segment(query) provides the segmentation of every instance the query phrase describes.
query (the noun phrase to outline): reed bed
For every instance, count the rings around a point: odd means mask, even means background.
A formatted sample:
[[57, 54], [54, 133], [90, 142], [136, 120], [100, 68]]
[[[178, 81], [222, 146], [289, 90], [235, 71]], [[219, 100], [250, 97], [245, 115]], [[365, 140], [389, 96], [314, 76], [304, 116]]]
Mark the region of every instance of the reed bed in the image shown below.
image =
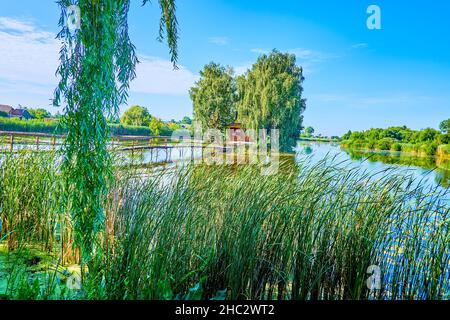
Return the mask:
[[[262, 176], [258, 166], [223, 166], [191, 165], [161, 170], [116, 166], [116, 180], [111, 182], [109, 198], [105, 200], [106, 220], [97, 270], [88, 274], [75, 298], [104, 299], [359, 299], [448, 299], [450, 292], [450, 216], [447, 190], [428, 188], [404, 171], [392, 168], [375, 173], [363, 171], [331, 157], [315, 163], [306, 160], [296, 164], [290, 159], [282, 162], [277, 175]], [[8, 229], [3, 228], [0, 237], [6, 241], [8, 232], [15, 231], [17, 242], [39, 244], [49, 250], [51, 242], [57, 263], [61, 263], [61, 248], [67, 248], [72, 233], [70, 220], [58, 204], [59, 177], [55, 161], [45, 162], [38, 157], [23, 154], [1, 161], [0, 218], [8, 223]], [[370, 266], [380, 269], [380, 287], [369, 289]], [[20, 176], [13, 174], [12, 162], [22, 163]], [[30, 165], [33, 161], [45, 163], [40, 169]], [[13, 201], [13, 194], [24, 193], [28, 195]], [[34, 282], [31, 278], [27, 283], [31, 287]]]

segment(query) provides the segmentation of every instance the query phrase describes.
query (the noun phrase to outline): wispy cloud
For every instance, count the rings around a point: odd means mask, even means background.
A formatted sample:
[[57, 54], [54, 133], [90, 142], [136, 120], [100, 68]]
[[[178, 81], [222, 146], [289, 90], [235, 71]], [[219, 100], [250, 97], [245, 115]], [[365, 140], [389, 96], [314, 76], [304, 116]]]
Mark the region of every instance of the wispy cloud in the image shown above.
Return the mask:
[[21, 82], [39, 85], [55, 85], [57, 80], [54, 74], [58, 64], [58, 55], [60, 44], [56, 39], [53, 33], [42, 30], [29, 21], [13, 19], [8, 17], [0, 17], [0, 79], [10, 81], [19, 87]]
[[229, 39], [226, 37], [210, 37], [209, 40], [209, 42], [214, 44], [217, 45], [224, 46], [228, 44], [229, 44]]
[[352, 45], [352, 48], [355, 49], [363, 49], [368, 48], [368, 44], [366, 43], [359, 43]]
[[[55, 39], [56, 34], [45, 30], [29, 20], [15, 19], [8, 17], [0, 17], [0, 91], [3, 99], [8, 99], [8, 103], [16, 105], [25, 101], [35, 101], [34, 104], [48, 105], [58, 80], [55, 74], [58, 65], [60, 42]], [[141, 55], [140, 59], [141, 63], [137, 67], [137, 78], [131, 83], [131, 91], [144, 93], [176, 95], [187, 95], [189, 89], [196, 80], [197, 76], [184, 67], [179, 65], [179, 70], [173, 70], [172, 64], [169, 60]]]
[[22, 21], [18, 20], [8, 17], [0, 17], [0, 27], [3, 29], [14, 31], [25, 32], [31, 32], [35, 31], [35, 27], [31, 22], [23, 20]]

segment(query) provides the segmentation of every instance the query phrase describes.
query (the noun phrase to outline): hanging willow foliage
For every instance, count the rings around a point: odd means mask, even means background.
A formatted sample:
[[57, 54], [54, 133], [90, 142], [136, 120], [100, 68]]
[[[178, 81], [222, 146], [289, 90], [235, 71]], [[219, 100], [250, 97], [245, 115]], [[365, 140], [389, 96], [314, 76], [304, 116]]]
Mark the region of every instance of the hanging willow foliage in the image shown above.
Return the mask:
[[[71, 215], [75, 232], [75, 244], [81, 251], [81, 264], [88, 264], [93, 261], [94, 253], [99, 254], [98, 235], [104, 228], [104, 212], [103, 205], [107, 189], [107, 183], [111, 175], [111, 161], [107, 148], [109, 133], [105, 116], [118, 113], [119, 106], [127, 102], [129, 83], [136, 76], [135, 67], [138, 62], [135, 47], [130, 40], [128, 32], [128, 14], [131, 0], [59, 0], [58, 4], [61, 10], [61, 17], [59, 23], [61, 30], [57, 37], [62, 43], [60, 54], [60, 64], [56, 73], [61, 79], [55, 91], [54, 105], [64, 104], [65, 115], [63, 123], [69, 130], [63, 146], [63, 157], [62, 170], [65, 180], [65, 204]], [[161, 12], [159, 40], [167, 39], [172, 61], [176, 67], [177, 55], [177, 25], [174, 0], [159, 0]], [[67, 22], [68, 8], [73, 5], [78, 6], [80, 14], [80, 29], [70, 30]], [[144, 0], [143, 5], [150, 1]]]

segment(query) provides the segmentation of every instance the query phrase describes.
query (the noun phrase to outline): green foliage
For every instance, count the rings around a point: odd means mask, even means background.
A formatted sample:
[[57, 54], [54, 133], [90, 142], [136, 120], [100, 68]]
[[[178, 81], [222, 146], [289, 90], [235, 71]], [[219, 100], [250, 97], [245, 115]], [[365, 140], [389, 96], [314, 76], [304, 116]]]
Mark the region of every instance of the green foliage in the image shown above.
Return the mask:
[[[72, 216], [75, 232], [75, 245], [81, 249], [81, 265], [89, 264], [92, 273], [96, 268], [96, 259], [101, 258], [99, 235], [104, 229], [104, 203], [107, 192], [107, 182], [111, 175], [111, 162], [107, 147], [109, 132], [105, 115], [116, 115], [120, 105], [126, 103], [130, 81], [135, 77], [135, 67], [138, 62], [134, 46], [131, 42], [128, 32], [128, 14], [131, 0], [106, 0], [102, 1], [80, 0], [58, 0], [61, 9], [60, 30], [57, 38], [63, 43], [60, 52], [60, 65], [57, 71], [60, 81], [55, 91], [54, 104], [58, 106], [62, 100], [66, 103], [63, 124], [68, 130], [63, 149], [64, 153], [62, 171], [65, 181], [65, 204]], [[172, 61], [176, 63], [177, 53], [177, 23], [175, 15], [174, 0], [160, 0], [161, 14], [159, 35], [161, 40], [167, 36]], [[81, 9], [80, 29], [71, 33], [66, 22], [66, 8], [75, 4]]]
[[352, 135], [352, 131], [350, 129], [348, 132], [344, 134], [341, 138], [342, 140], [346, 140], [350, 139], [351, 135]]
[[207, 128], [223, 130], [233, 123], [236, 117], [236, 110], [235, 106], [236, 100], [236, 85], [232, 69], [224, 67], [218, 64], [212, 62], [204, 67], [200, 72], [200, 80], [196, 82], [195, 86], [190, 89], [190, 96], [193, 103], [194, 119], [200, 122], [203, 127]]
[[438, 142], [433, 141], [433, 142], [426, 144], [422, 147], [422, 151], [423, 150], [425, 154], [432, 156], [436, 155], [437, 151], [437, 150], [439, 146], [437, 143]]
[[0, 165], [0, 219], [2, 227], [0, 231], [0, 239], [6, 235], [8, 248], [12, 250], [26, 243], [40, 242], [45, 244], [45, 248], [49, 250], [53, 248], [56, 226], [62, 223], [58, 214], [60, 210], [61, 182], [58, 176], [53, 153], [44, 153], [36, 155], [32, 152], [21, 152], [17, 154], [2, 154]]
[[151, 129], [147, 127], [137, 126], [130, 126], [118, 124], [109, 124], [109, 129], [112, 136], [119, 135], [144, 136], [148, 135], [148, 136], [152, 135]]
[[8, 113], [4, 112], [5, 111], [0, 111], [0, 118], [5, 118], [9, 116]]
[[304, 131], [306, 136], [309, 137], [311, 137], [314, 133], [315, 132], [314, 128], [309, 126], [310, 127], [306, 127]]
[[26, 110], [34, 117], [32, 118], [38, 119], [51, 118], [51, 113], [46, 110], [47, 109], [39, 108], [35, 109], [31, 108], [26, 108]]
[[397, 143], [393, 143], [391, 146], [391, 150], [394, 151], [398, 152], [402, 150], [402, 148], [401, 144]]
[[241, 122], [246, 129], [270, 129], [274, 128], [279, 130], [280, 142], [280, 148], [282, 151], [291, 152], [300, 134], [302, 122], [302, 114], [305, 108], [305, 101], [302, 97], [303, 87], [302, 89], [303, 75], [302, 68], [296, 65], [296, 60], [295, 55], [282, 53], [274, 51], [268, 55], [262, 55], [247, 73], [237, 78], [238, 96], [237, 110], [238, 112], [238, 122]]
[[[26, 132], [33, 133], [42, 133], [63, 135], [67, 133], [67, 129], [57, 120], [40, 120], [36, 119], [28, 120], [21, 120], [17, 118], [6, 118], [4, 119], [0, 119], [0, 131]], [[153, 135], [149, 127], [132, 126], [108, 123], [109, 130], [111, 135], [134, 135], [138, 136]], [[174, 130], [168, 129], [163, 131], [169, 134]]]
[[150, 122], [149, 126], [153, 135], [158, 136], [160, 135], [162, 130], [164, 127], [164, 123], [162, 120], [155, 117], [154, 116]]
[[182, 124], [186, 124], [191, 125], [192, 123], [192, 119], [189, 117], [185, 116], [180, 122]]
[[61, 126], [59, 120], [45, 120], [39, 119], [23, 120], [16, 118], [0, 118], [0, 131], [8, 131], [27, 132], [31, 132], [53, 134], [64, 134], [66, 131], [63, 126]]
[[[0, 242], [0, 283], [6, 273], [6, 298], [23, 299], [75, 298], [80, 299], [374, 299], [443, 299], [449, 296], [448, 259], [450, 247], [450, 209], [445, 201], [446, 193], [426, 187], [404, 172], [391, 168], [372, 176], [360, 168], [326, 159], [314, 164], [306, 160], [296, 164], [289, 160], [282, 160], [277, 175], [263, 176], [255, 166], [192, 166], [156, 171], [122, 166], [116, 161], [114, 179], [110, 180], [105, 206], [108, 228], [101, 234], [100, 249], [102, 254], [97, 265], [97, 272], [86, 268], [82, 291], [64, 291], [64, 284], [73, 272], [59, 266], [66, 254], [67, 243], [74, 231], [70, 212], [58, 209], [59, 201], [55, 197], [62, 194], [63, 179], [53, 157], [45, 154], [19, 153], [0, 163], [2, 200], [0, 204], [3, 224], [12, 223], [20, 248], [7, 253], [13, 270], [4, 270], [4, 244]], [[25, 266], [37, 253], [27, 254], [21, 249], [30, 246], [45, 247], [48, 238], [53, 238], [52, 252], [46, 265]], [[374, 264], [390, 272], [383, 279], [381, 291], [369, 292], [366, 285], [367, 267]], [[24, 206], [18, 205], [14, 196], [19, 195]], [[136, 179], [137, 174], [145, 174], [146, 179]]]
[[149, 126], [149, 124], [152, 118], [147, 108], [141, 106], [135, 105], [126, 110], [120, 119], [120, 123], [124, 125], [139, 126]]
[[390, 138], [383, 138], [377, 142], [377, 148], [381, 150], [391, 150], [391, 146], [395, 140], [394, 140]]
[[439, 128], [443, 133], [447, 133], [448, 135], [450, 128], [450, 118], [446, 120], [445, 120], [440, 123]]
[[438, 143], [441, 144], [450, 144], [450, 133], [448, 133], [446, 134], [440, 135], [438, 138]]
[[375, 264], [390, 272], [391, 280], [384, 278], [382, 291], [374, 292], [375, 298], [390, 299], [439, 299], [448, 294], [448, 273], [449, 231], [445, 222], [450, 220], [450, 209], [438, 200], [443, 197], [414, 183], [409, 177], [392, 169], [372, 177], [361, 169], [342, 166], [325, 159], [319, 163], [301, 162], [298, 168], [289, 162], [282, 162], [280, 173], [274, 176], [261, 176], [256, 167], [244, 166], [234, 168], [214, 166], [189, 167], [169, 174], [152, 172], [151, 178], [137, 182], [133, 179], [121, 184], [123, 195], [114, 215], [114, 239], [104, 260], [106, 299], [217, 299], [218, 291], [227, 288], [220, 296], [235, 299], [365, 299], [370, 296], [366, 283], [368, 266]]
[[436, 155], [439, 144], [440, 145], [448, 144], [450, 141], [450, 134], [442, 134], [438, 131], [431, 128], [427, 128], [419, 131], [410, 129], [405, 126], [400, 127], [390, 127], [386, 129], [374, 128], [361, 132], [352, 132], [350, 131], [341, 138], [343, 139], [342, 146], [359, 149], [373, 149], [411, 152], [419, 154], [423, 154], [431, 156]]

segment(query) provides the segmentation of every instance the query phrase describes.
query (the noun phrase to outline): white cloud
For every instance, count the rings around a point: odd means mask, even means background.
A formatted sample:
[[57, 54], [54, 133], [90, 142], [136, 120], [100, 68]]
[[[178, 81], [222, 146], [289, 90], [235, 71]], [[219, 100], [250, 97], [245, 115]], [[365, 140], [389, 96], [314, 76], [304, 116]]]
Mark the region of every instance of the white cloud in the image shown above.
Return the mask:
[[141, 63], [137, 67], [137, 78], [131, 83], [130, 90], [135, 92], [157, 94], [182, 95], [188, 94], [189, 89], [193, 86], [199, 77], [181, 65], [178, 70], [174, 70], [173, 65], [170, 61], [154, 57], [146, 56], [142, 56], [139, 58]]
[[0, 78], [18, 86], [23, 82], [30, 84], [34, 83], [40, 86], [45, 85], [55, 85], [57, 81], [55, 74], [54, 74], [58, 64], [58, 54], [60, 46], [53, 33], [44, 31], [40, 29], [30, 22], [18, 20], [6, 17], [0, 17]]
[[[36, 101], [32, 104], [41, 105], [48, 105], [58, 80], [55, 74], [59, 61], [60, 41], [54, 39], [57, 35], [41, 28], [31, 21], [27, 20], [14, 19], [9, 17], [0, 17], [0, 92], [3, 98], [9, 101], [0, 101], [0, 103], [8, 103], [16, 105], [25, 101]], [[137, 65], [137, 78], [131, 83], [131, 90], [136, 92], [156, 94], [187, 95], [189, 89], [198, 77], [184, 67], [179, 65], [179, 70], [173, 70], [172, 62], [160, 58], [145, 56], [140, 57], [141, 64]]]
[[226, 37], [211, 37], [210, 39], [209, 37], [209, 42], [218, 45], [223, 46], [228, 44], [229, 43], [229, 39]]
[[26, 32], [31, 32], [35, 30], [35, 28], [31, 22], [25, 21], [21, 21], [8, 17], [0, 17], [0, 28], [4, 29], [8, 29], [13, 31]]

